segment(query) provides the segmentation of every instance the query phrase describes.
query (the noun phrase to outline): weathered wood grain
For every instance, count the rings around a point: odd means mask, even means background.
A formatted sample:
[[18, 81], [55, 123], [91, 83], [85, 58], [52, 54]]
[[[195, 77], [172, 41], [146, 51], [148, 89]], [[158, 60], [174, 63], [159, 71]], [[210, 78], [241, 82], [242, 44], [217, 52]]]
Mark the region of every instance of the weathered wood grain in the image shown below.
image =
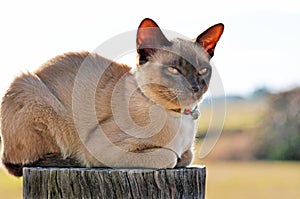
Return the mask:
[[79, 168], [52, 168], [30, 167], [24, 168], [23, 173], [23, 196], [25, 199], [36, 198], [127, 198], [136, 198], [140, 199], [147, 198], [196, 198], [205, 199], [205, 187], [206, 169], [203, 165], [202, 167], [183, 168], [173, 169], [123, 169]]

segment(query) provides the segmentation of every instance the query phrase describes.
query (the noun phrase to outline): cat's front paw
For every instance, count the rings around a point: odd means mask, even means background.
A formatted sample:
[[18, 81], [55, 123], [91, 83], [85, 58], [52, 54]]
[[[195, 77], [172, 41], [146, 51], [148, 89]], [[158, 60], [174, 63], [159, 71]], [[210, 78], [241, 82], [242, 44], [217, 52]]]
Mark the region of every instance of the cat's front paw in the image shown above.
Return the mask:
[[190, 149], [186, 151], [182, 154], [181, 158], [178, 158], [178, 160], [176, 166], [175, 166], [176, 168], [181, 167], [185, 167], [189, 165], [190, 164], [191, 164], [193, 158], [193, 154], [191, 149]]

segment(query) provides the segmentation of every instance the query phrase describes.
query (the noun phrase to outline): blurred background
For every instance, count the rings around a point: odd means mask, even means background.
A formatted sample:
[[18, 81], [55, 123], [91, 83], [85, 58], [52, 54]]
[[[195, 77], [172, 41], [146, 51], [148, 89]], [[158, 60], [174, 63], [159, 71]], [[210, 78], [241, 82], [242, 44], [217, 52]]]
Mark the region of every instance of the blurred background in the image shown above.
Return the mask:
[[[218, 44], [212, 62], [221, 78], [221, 91], [214, 96], [208, 95], [200, 106], [201, 114], [196, 139], [194, 164], [203, 164], [207, 166], [207, 198], [298, 198], [300, 194], [300, 78], [299, 62], [300, 42], [300, 8], [295, 0], [253, 0], [241, 1], [233, 0], [223, 1], [219, 0], [163, 1], [152, 0], [148, 2], [112, 1], [57, 1], [12, 0], [0, 3], [0, 54], [0, 95], [3, 96], [9, 85], [20, 72], [33, 71], [40, 65], [54, 56], [71, 51], [93, 51], [103, 42], [120, 33], [136, 29], [143, 18], [148, 17], [154, 19], [161, 28], [175, 31], [193, 39], [210, 26], [220, 22], [225, 23], [225, 31]], [[208, 129], [212, 124], [223, 121], [215, 121], [212, 112], [212, 106], [218, 107], [218, 103], [223, 103], [226, 99], [226, 115], [221, 136], [208, 155], [203, 158], [198, 158]], [[4, 170], [0, 170], [0, 198], [22, 198], [22, 180], [7, 175]], [[134, 49], [130, 52], [124, 53], [125, 57], [118, 60], [134, 66], [135, 64]], [[213, 97], [214, 104], [210, 103]]]

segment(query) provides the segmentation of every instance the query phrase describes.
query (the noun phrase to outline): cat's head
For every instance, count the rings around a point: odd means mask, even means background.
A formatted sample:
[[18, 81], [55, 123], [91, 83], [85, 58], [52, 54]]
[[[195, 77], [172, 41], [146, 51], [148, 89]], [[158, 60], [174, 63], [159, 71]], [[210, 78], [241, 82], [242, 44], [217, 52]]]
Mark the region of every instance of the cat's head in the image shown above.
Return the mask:
[[193, 105], [199, 102], [199, 101], [208, 88], [212, 72], [212, 68], [209, 62], [214, 53], [215, 47], [223, 32], [224, 24], [216, 24], [205, 31], [192, 41], [181, 39], [168, 40], [164, 35], [159, 27], [153, 20], [146, 18], [141, 23], [137, 32], [137, 43], [138, 61], [136, 75], [137, 80], [142, 91], [147, 97], [156, 103], [161, 105], [168, 109], [178, 109]]

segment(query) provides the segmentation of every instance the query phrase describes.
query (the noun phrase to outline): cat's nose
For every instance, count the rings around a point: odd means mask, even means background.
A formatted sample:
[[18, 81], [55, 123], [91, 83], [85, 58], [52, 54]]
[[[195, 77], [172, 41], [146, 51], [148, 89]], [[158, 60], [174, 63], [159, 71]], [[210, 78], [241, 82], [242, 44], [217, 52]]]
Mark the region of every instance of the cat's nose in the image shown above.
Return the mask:
[[198, 85], [197, 86], [195, 85], [193, 86], [192, 87], [192, 88], [194, 92], [198, 92], [200, 89]]
[[198, 82], [198, 80], [196, 79], [191, 79], [190, 82], [190, 84], [192, 88], [192, 90], [194, 93], [199, 92], [200, 88]]

